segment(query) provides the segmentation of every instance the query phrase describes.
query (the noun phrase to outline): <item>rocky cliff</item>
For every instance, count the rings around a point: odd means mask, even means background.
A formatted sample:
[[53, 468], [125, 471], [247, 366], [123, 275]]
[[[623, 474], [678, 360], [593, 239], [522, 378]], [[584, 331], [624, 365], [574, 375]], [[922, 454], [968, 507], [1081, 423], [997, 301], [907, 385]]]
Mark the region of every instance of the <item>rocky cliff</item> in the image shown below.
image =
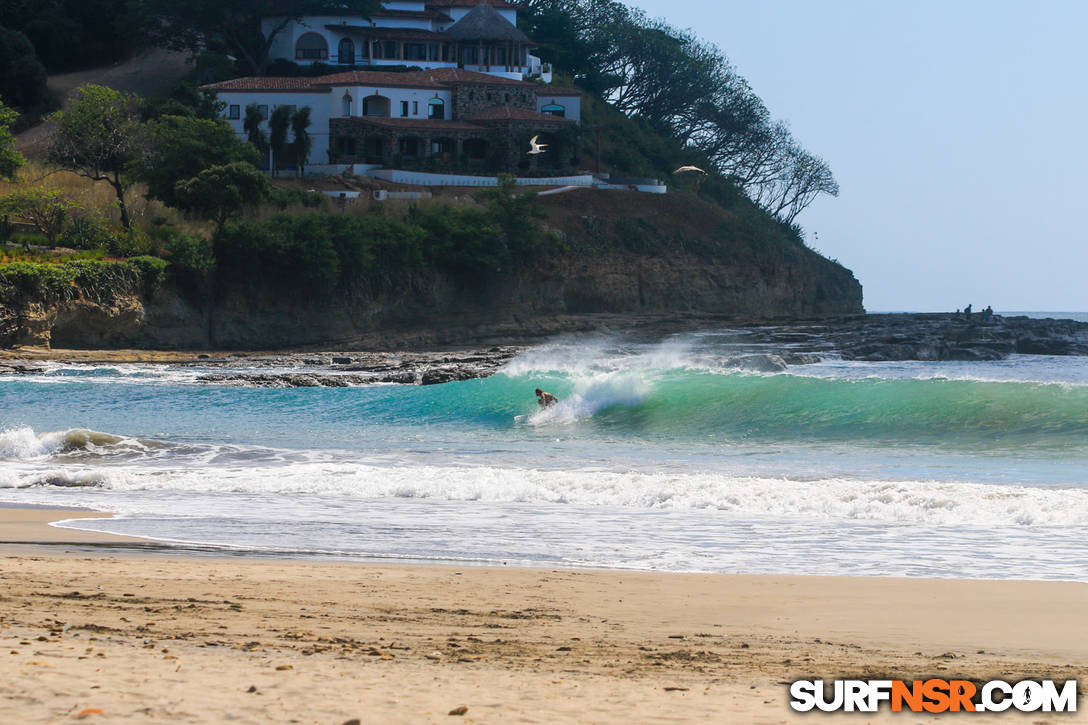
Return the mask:
[[863, 312], [861, 286], [849, 271], [797, 244], [740, 234], [729, 226], [728, 212], [693, 199], [681, 200], [629, 193], [583, 192], [541, 199], [548, 211], [547, 223], [571, 251], [484, 279], [460, 280], [433, 270], [416, 270], [382, 293], [355, 294], [319, 301], [294, 296], [226, 290], [184, 294], [169, 284], [150, 295], [122, 294], [95, 303], [80, 295], [68, 301], [44, 302], [30, 298], [0, 308], [0, 345], [31, 345], [70, 348], [265, 349], [335, 344], [341, 347], [439, 342], [445, 344], [483, 340], [520, 339], [594, 327], [596, 315], [657, 315], [710, 313], [744, 321], [782, 319]]

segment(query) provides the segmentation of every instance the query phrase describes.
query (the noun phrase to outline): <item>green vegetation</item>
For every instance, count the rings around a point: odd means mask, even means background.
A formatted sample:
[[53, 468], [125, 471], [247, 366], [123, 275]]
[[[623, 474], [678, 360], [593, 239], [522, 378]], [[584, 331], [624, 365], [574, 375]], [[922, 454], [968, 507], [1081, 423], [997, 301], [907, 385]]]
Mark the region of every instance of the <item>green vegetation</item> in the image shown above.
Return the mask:
[[40, 187], [26, 187], [17, 190], [0, 199], [0, 216], [12, 216], [31, 224], [40, 230], [45, 237], [50, 247], [55, 247], [58, 238], [64, 230], [70, 211], [78, 207], [76, 203], [64, 197], [61, 192]]
[[48, 71], [54, 73], [104, 65], [124, 59], [134, 50], [143, 36], [139, 29], [139, 16], [133, 13], [126, 0], [0, 0], [0, 17], [4, 25], [25, 35], [37, 50], [37, 55]]
[[14, 180], [17, 172], [25, 163], [25, 158], [14, 148], [15, 138], [11, 131], [11, 127], [16, 123], [18, 115], [14, 110], [7, 107], [0, 100], [0, 179]]
[[175, 203], [180, 209], [200, 218], [213, 220], [221, 232], [227, 220], [247, 208], [259, 205], [267, 195], [267, 181], [264, 175], [250, 164], [242, 162], [236, 162], [231, 164], [214, 166], [202, 171], [193, 178], [177, 182], [174, 191]]
[[535, 262], [540, 256], [561, 251], [556, 237], [545, 234], [534, 220], [542, 216], [533, 194], [514, 195], [510, 185], [481, 194], [482, 207], [438, 206], [410, 210], [403, 219], [375, 211], [356, 216], [321, 213], [298, 215], [281, 214], [265, 220], [245, 219], [229, 223], [215, 236], [214, 249], [218, 282], [223, 286], [258, 291], [294, 291], [316, 296], [351, 293], [359, 288], [372, 289], [391, 283], [400, 274], [415, 269], [432, 268], [458, 276], [464, 282], [481, 282], [503, 269]]
[[165, 261], [155, 258], [138, 258], [122, 262], [82, 260], [59, 264], [16, 262], [0, 266], [0, 303], [15, 306], [27, 301], [58, 302], [69, 301], [80, 297], [97, 303], [107, 303], [125, 295], [151, 291], [165, 280]]
[[150, 147], [135, 171], [137, 177], [148, 186], [148, 195], [170, 206], [178, 206], [176, 190], [178, 182], [195, 177], [210, 167], [237, 163], [248, 163], [255, 166], [260, 163], [259, 155], [253, 147], [238, 139], [229, 125], [220, 120], [209, 120], [185, 116], [165, 116], [150, 123]]
[[0, 100], [32, 119], [56, 106], [56, 100], [47, 87], [47, 72], [39, 60], [34, 47], [24, 34], [0, 25]]
[[[191, 294], [291, 295], [322, 300], [411, 286], [419, 273], [442, 272], [470, 289], [514, 269], [532, 269], [563, 254], [581, 256], [690, 254], [711, 262], [724, 258], [763, 267], [805, 253], [796, 217], [817, 195], [839, 191], [826, 163], [802, 149], [716, 48], [613, 0], [526, 0], [520, 18], [559, 74], [557, 83], [584, 89], [582, 127], [560, 132], [560, 142], [583, 168], [666, 179], [677, 194], [665, 202], [588, 192], [556, 204], [519, 191], [510, 182], [465, 200], [377, 204], [341, 210], [322, 195], [285, 180], [268, 180], [258, 167], [305, 169], [312, 147], [310, 109], [274, 108], [266, 133], [258, 105], [245, 108], [245, 141], [221, 118], [224, 105], [190, 78], [147, 100], [97, 86], [81, 87], [57, 121], [41, 182], [0, 186], [0, 241], [22, 241], [23, 251], [0, 256], [0, 303], [36, 294], [55, 301], [144, 292], [166, 283]], [[189, 0], [85, 0], [118, 27], [144, 27], [152, 41], [196, 52], [201, 82], [267, 70], [269, 49], [290, 18], [326, 9], [369, 10], [376, 0]], [[23, 12], [36, 3], [53, 19], [81, 17], [77, 0], [0, 0], [0, 9], [15, 8], [19, 31], [0, 29], [0, 82], [8, 84], [21, 111], [49, 106], [40, 56], [50, 69], [73, 67], [80, 60], [38, 44], [77, 34], [71, 27], [42, 28]], [[14, 113], [0, 104], [0, 178], [13, 179], [24, 160], [13, 149]], [[260, 15], [281, 15], [285, 24], [263, 38], [258, 27]], [[461, 169], [468, 161], [427, 159], [420, 164], [435, 171]], [[709, 175], [673, 175], [684, 164], [705, 168]], [[20, 221], [31, 224], [40, 234], [13, 226]], [[122, 43], [113, 52], [127, 54], [134, 46]]]
[[132, 228], [125, 197], [126, 192], [132, 183], [130, 168], [140, 158], [146, 147], [146, 136], [137, 116], [140, 101], [136, 96], [126, 95], [102, 86], [90, 85], [78, 89], [76, 97], [66, 110], [54, 114], [53, 119], [57, 125], [49, 155], [50, 160], [58, 166], [96, 182], [104, 181], [114, 189], [120, 211], [122, 226], [130, 232]]
[[[522, 17], [528, 33], [541, 45], [542, 58], [608, 106], [584, 119], [588, 130], [601, 130], [609, 152], [620, 170], [642, 169], [666, 179], [681, 165], [696, 164], [740, 189], [768, 213], [789, 224], [820, 194], [838, 195], [839, 188], [827, 163], [798, 145], [784, 123], [774, 121], [765, 105], [718, 48], [614, 0], [526, 0]], [[640, 141], [650, 140], [649, 151], [619, 131], [636, 131]], [[591, 158], [596, 152], [595, 138], [588, 138], [585, 150]]]

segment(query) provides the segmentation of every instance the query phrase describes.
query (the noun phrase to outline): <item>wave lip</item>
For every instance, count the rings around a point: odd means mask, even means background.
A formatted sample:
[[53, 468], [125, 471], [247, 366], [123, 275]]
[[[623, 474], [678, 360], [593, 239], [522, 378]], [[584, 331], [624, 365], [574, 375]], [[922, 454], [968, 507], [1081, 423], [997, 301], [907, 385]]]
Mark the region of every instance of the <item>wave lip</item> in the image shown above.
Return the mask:
[[0, 459], [27, 461], [65, 454], [81, 454], [88, 453], [105, 455], [136, 450], [143, 450], [147, 448], [145, 443], [136, 439], [87, 429], [71, 429], [38, 434], [30, 427], [24, 426], [0, 432]]

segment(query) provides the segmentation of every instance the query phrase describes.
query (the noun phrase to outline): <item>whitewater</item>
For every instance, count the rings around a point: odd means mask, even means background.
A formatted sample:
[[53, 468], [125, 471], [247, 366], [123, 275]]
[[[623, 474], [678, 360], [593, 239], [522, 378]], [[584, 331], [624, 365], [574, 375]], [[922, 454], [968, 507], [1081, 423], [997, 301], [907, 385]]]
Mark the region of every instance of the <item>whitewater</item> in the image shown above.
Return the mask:
[[[210, 549], [273, 555], [679, 571], [1081, 580], [1088, 579], [1088, 359], [1017, 355], [1000, 362], [855, 363], [834, 359], [768, 374], [738, 370], [729, 335], [703, 332], [652, 344], [603, 337], [562, 339], [525, 351], [493, 377], [435, 386], [361, 385], [348, 388], [264, 389], [198, 382], [212, 367], [158, 365], [47, 365], [44, 374], [0, 379], [0, 503], [84, 507], [113, 512], [116, 518], [64, 521], [69, 526]], [[532, 393], [537, 386], [559, 395], [559, 405], [541, 411]]]

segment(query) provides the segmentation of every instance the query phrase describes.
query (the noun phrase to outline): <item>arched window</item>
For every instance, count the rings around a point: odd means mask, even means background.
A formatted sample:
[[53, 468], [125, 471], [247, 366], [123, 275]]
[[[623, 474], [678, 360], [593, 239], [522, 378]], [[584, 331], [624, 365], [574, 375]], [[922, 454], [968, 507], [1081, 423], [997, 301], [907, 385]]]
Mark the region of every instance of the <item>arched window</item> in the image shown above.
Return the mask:
[[349, 38], [345, 38], [340, 41], [338, 49], [338, 63], [351, 65], [355, 63], [355, 43]]
[[350, 117], [352, 114], [352, 104], [353, 102], [350, 93], [345, 93], [342, 99], [342, 115], [345, 117]]
[[299, 38], [296, 44], [296, 60], [327, 60], [329, 52], [327, 43], [323, 36], [316, 33], [311, 32], [303, 35]]
[[374, 95], [364, 98], [362, 116], [369, 116], [390, 117], [390, 104], [389, 99], [379, 95]]
[[445, 120], [445, 104], [443, 100], [436, 98], [428, 100], [428, 118], [435, 120]]
[[553, 104], [546, 105], [541, 109], [544, 114], [560, 117], [566, 117], [566, 110], [564, 106]]

